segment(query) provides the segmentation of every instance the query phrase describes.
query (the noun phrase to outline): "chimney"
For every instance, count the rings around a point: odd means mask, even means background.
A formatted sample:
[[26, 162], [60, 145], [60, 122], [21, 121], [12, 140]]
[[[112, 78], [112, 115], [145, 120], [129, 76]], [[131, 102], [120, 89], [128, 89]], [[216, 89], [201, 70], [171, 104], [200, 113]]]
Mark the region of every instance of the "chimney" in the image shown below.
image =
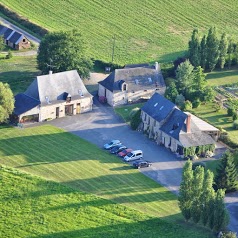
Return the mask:
[[160, 66], [158, 62], [155, 62], [155, 69], [158, 73], [160, 70]]
[[186, 123], [187, 133], [191, 133], [191, 114], [187, 114], [187, 118]]
[[52, 75], [53, 71], [51, 69], [49, 72], [49, 75]]

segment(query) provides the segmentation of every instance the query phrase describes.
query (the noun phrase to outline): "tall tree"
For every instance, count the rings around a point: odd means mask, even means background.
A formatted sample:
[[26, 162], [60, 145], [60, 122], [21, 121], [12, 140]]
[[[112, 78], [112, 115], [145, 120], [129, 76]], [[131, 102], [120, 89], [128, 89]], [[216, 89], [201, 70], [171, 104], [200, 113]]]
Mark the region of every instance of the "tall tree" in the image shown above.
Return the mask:
[[166, 98], [171, 101], [174, 102], [175, 102], [175, 100], [178, 94], [178, 92], [176, 88], [176, 86], [174, 82], [171, 82], [168, 87], [167, 87], [165, 91], [165, 96], [164, 94], [165, 98]]
[[233, 55], [234, 51], [234, 44], [232, 39], [230, 38], [229, 37], [228, 43], [228, 47], [227, 52], [228, 58], [227, 60], [229, 70], [232, 64]]
[[192, 87], [196, 90], [201, 91], [205, 88], [207, 82], [205, 78], [206, 76], [206, 74], [204, 74], [203, 69], [200, 65], [199, 67], [198, 67], [194, 70], [194, 74], [193, 83], [194, 87]]
[[206, 39], [206, 35], [204, 35], [201, 41], [200, 48], [200, 63], [201, 67], [205, 70], [206, 69], [207, 57], [207, 50]]
[[194, 67], [190, 64], [189, 60], [184, 61], [186, 62], [181, 63], [178, 67], [176, 71], [176, 83], [179, 93], [185, 94], [189, 89], [192, 85], [194, 76], [193, 71]]
[[5, 45], [3, 36], [0, 36], [0, 51], [2, 51], [4, 49]]
[[193, 195], [192, 193], [193, 200], [191, 208], [191, 215], [194, 222], [197, 223], [200, 221], [201, 215], [202, 210], [203, 206], [202, 196], [203, 192], [204, 174], [204, 168], [200, 166], [196, 167], [196, 168], [194, 172], [193, 185]]
[[206, 46], [207, 48], [207, 62], [209, 70], [212, 71], [215, 67], [217, 63], [219, 55], [219, 42], [216, 33], [216, 29], [215, 27], [211, 27], [209, 30], [207, 38]]
[[214, 176], [212, 172], [208, 170], [205, 173], [203, 187], [203, 192], [201, 196], [202, 206], [203, 207], [201, 216], [203, 225], [205, 226], [207, 225], [209, 221], [211, 216], [213, 217], [213, 204], [215, 197], [215, 192], [213, 188], [213, 180]]
[[67, 32], [53, 32], [46, 35], [42, 40], [39, 47], [39, 52], [37, 57], [38, 67], [43, 73], [47, 73], [49, 71], [49, 67], [53, 68], [54, 72], [59, 72], [76, 69], [82, 77], [89, 77], [89, 72], [93, 65], [88, 53], [88, 47], [86, 41], [83, 37], [81, 33], [75, 30]]
[[191, 39], [189, 42], [189, 59], [191, 63], [194, 67], [196, 67], [200, 65], [200, 44], [199, 40], [198, 31], [197, 29], [194, 29], [192, 34]]
[[0, 82], [0, 123], [4, 122], [8, 119], [10, 114], [12, 114], [12, 113], [14, 109], [14, 97], [12, 92], [8, 84]]
[[182, 180], [181, 184], [180, 185], [178, 200], [179, 202], [179, 206], [184, 217], [187, 222], [191, 217], [191, 211], [193, 191], [193, 176], [192, 163], [189, 159], [189, 161], [187, 161], [183, 169]]
[[229, 215], [226, 208], [224, 201], [225, 194], [224, 190], [220, 189], [218, 189], [214, 202], [214, 216], [213, 227], [213, 231], [218, 232], [225, 229], [229, 222]]
[[237, 177], [238, 179], [236, 167], [234, 160], [234, 156], [228, 150], [223, 156], [221, 160], [220, 166], [217, 169], [217, 174], [215, 178], [215, 183], [218, 189], [225, 189], [227, 193], [228, 192], [234, 191], [238, 189], [238, 186]]
[[228, 43], [227, 38], [225, 33], [223, 33], [221, 37], [221, 39], [219, 45], [219, 60], [218, 60], [220, 68], [223, 69], [226, 61], [227, 52], [228, 48]]
[[182, 111], [185, 105], [185, 97], [181, 94], [177, 95], [177, 96], [175, 100], [175, 103]]

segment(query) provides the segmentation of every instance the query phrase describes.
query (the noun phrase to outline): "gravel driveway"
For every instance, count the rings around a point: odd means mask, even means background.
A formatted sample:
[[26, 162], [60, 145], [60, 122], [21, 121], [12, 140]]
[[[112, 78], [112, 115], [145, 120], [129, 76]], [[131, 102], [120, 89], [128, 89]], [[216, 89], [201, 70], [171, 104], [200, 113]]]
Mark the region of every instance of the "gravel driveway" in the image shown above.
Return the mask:
[[[158, 145], [153, 141], [149, 139], [143, 134], [141, 132], [133, 131], [131, 129], [128, 125], [124, 123], [122, 119], [114, 113], [113, 108], [105, 105], [101, 105], [98, 101], [94, 101], [93, 112], [90, 112], [70, 117], [60, 118], [49, 122], [49, 124], [62, 128], [91, 142], [102, 148], [104, 144], [113, 139], [118, 139], [129, 148], [142, 150], [144, 154], [144, 159], [152, 162], [153, 163], [152, 167], [140, 169], [142, 173], [156, 181], [167, 188], [174, 193], [177, 194], [181, 180], [182, 169], [185, 162], [163, 147]], [[226, 202], [230, 215], [231, 221], [228, 229], [238, 232], [238, 194], [236, 193], [226, 196]]]

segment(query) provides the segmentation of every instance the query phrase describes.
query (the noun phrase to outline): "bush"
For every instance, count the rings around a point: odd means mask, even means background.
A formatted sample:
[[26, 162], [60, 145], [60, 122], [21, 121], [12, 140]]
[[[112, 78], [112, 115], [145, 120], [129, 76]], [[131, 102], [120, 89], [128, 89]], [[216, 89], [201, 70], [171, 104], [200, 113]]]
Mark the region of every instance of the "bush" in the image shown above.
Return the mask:
[[13, 56], [12, 52], [9, 50], [7, 56], [6, 54], [6, 59], [11, 59]]
[[236, 233], [234, 232], [228, 231], [230, 232], [222, 232], [222, 233], [220, 237], [221, 238], [237, 238]]
[[186, 100], [184, 106], [184, 110], [187, 111], [191, 110], [193, 106], [191, 102], [188, 100]]
[[238, 118], [238, 116], [236, 112], [235, 112], [232, 117], [233, 121], [236, 121]]
[[136, 111], [136, 112], [131, 119], [131, 120], [130, 124], [132, 129], [135, 130], [137, 129], [141, 122], [141, 117], [140, 119], [141, 111], [140, 109]]
[[234, 114], [235, 113], [236, 113], [235, 109], [232, 107], [228, 107], [227, 112], [228, 117], [229, 116], [233, 116]]
[[230, 147], [234, 149], [238, 148], [238, 144], [232, 141], [231, 140], [227, 133], [228, 132], [222, 132], [220, 138], [220, 140]]
[[192, 102], [192, 106], [193, 108], [197, 108], [201, 105], [201, 101], [198, 99], [196, 99], [196, 100]]
[[235, 130], [236, 129], [237, 131], [238, 127], [238, 120], [236, 120], [233, 122], [233, 126]]
[[134, 115], [135, 115], [138, 110], [140, 110], [140, 108], [138, 107], [134, 108], [133, 108], [130, 113], [129, 115], [130, 119], [132, 119]]

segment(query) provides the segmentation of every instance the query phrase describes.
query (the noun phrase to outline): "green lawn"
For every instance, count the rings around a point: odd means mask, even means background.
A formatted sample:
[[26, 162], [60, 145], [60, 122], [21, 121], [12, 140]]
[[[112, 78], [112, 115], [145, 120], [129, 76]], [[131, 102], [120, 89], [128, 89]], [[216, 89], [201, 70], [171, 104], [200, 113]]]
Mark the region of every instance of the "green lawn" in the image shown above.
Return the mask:
[[164, 238], [181, 237], [209, 237], [207, 233], [198, 235], [198, 232], [194, 231], [188, 226], [187, 229], [180, 225], [162, 220], [156, 217], [147, 215], [132, 209], [98, 197], [78, 191], [51, 181], [48, 181], [12, 170], [4, 168], [0, 170], [0, 182], [1, 190], [0, 203], [1, 207], [0, 212], [0, 237], [9, 238], [29, 237], [42, 238], [64, 238], [86, 238], [105, 237], [109, 238], [118, 237], [116, 238], [133, 237], [147, 238], [158, 237]]
[[26, 89], [31, 83], [39, 71], [36, 69], [37, 65], [35, 56], [13, 56], [13, 58], [9, 59], [1, 59], [0, 62], [0, 80], [1, 82], [5, 82], [9, 84], [14, 94], [25, 91]]
[[[176, 196], [163, 187], [123, 162], [116, 157], [83, 140], [76, 136], [54, 127], [46, 125], [37, 127], [24, 129], [10, 128], [2, 128], [0, 135], [0, 164], [42, 177], [48, 180], [52, 180], [84, 192], [96, 195], [102, 199], [107, 199], [109, 204], [114, 203], [122, 204], [143, 213], [141, 216], [150, 216], [154, 219], [160, 218], [164, 221], [168, 222], [167, 231], [170, 232], [170, 227], [173, 227], [175, 222], [181, 224], [175, 229], [178, 229], [178, 237], [208, 237], [208, 235], [204, 230], [198, 232], [195, 227], [185, 225], [182, 218], [179, 210]], [[47, 206], [50, 205], [56, 206], [51, 201], [51, 196], [42, 202], [43, 211], [48, 212]], [[77, 231], [76, 225], [71, 226], [66, 220], [65, 228], [72, 232]], [[56, 189], [40, 189], [44, 197]], [[65, 232], [63, 236], [58, 235], [52, 237], [78, 237], [74, 232], [72, 236]], [[29, 210], [27, 207], [21, 210], [21, 215], [28, 214]], [[59, 215], [55, 222], [64, 225], [60, 221], [61, 217]], [[56, 227], [54, 232], [62, 232], [62, 229]], [[48, 227], [54, 226], [48, 223], [48, 219], [44, 219]], [[163, 228], [162, 229], [164, 237], [169, 237]], [[59, 196], [66, 200], [63, 195], [58, 195], [57, 191], [55, 199]], [[23, 222], [20, 228], [24, 231], [25, 224]], [[59, 208], [68, 209], [63, 205], [59, 204]], [[93, 227], [99, 229], [96, 221]], [[94, 221], [94, 217], [89, 215], [88, 218]], [[35, 205], [32, 201], [33, 211], [35, 211]], [[26, 193], [24, 189], [20, 189], [24, 195]], [[33, 192], [32, 194], [42, 194], [39, 192]], [[70, 213], [63, 216], [70, 217]], [[18, 196], [12, 196], [15, 197], [18, 201]], [[159, 237], [157, 236], [146, 236], [149, 237]], [[13, 186], [17, 189], [17, 184]], [[52, 218], [52, 223], [56, 220]], [[9, 230], [13, 226], [9, 225]], [[157, 226], [160, 223], [156, 222]]]
[[130, 121], [130, 115], [131, 111], [135, 108], [140, 108], [145, 104], [143, 103], [137, 103], [139, 104], [135, 104], [123, 106], [117, 107], [114, 109], [116, 113], [122, 117], [125, 122], [129, 123]]
[[[149, 62], [157, 60], [163, 62], [174, 60], [177, 57], [183, 55], [187, 48], [189, 39], [192, 31], [196, 26], [201, 32], [201, 36], [206, 33], [209, 27], [216, 26], [219, 34], [224, 31], [235, 39], [238, 35], [237, 14], [238, 1], [231, 2], [227, 0], [202, 0], [198, 1], [188, 0], [167, 1], [157, 0], [146, 1], [130, 0], [131, 1], [123, 0], [119, 1], [111, 0], [106, 1], [94, 0], [89, 1], [85, 0], [60, 1], [58, 0], [27, 0], [23, 1], [13, 0], [5, 0], [3, 4], [27, 19], [51, 31], [62, 30], [68, 30], [74, 28], [79, 29], [87, 39], [90, 45], [90, 51], [93, 58], [110, 62], [111, 60], [113, 42], [111, 37], [115, 36], [115, 49], [114, 62], [122, 64], [128, 63]], [[219, 11], [219, 17], [216, 16]]]
[[210, 86], [218, 86], [228, 84], [238, 83], [238, 68], [234, 68], [230, 70], [218, 71], [214, 71], [210, 73], [207, 74], [206, 79], [207, 79]]

